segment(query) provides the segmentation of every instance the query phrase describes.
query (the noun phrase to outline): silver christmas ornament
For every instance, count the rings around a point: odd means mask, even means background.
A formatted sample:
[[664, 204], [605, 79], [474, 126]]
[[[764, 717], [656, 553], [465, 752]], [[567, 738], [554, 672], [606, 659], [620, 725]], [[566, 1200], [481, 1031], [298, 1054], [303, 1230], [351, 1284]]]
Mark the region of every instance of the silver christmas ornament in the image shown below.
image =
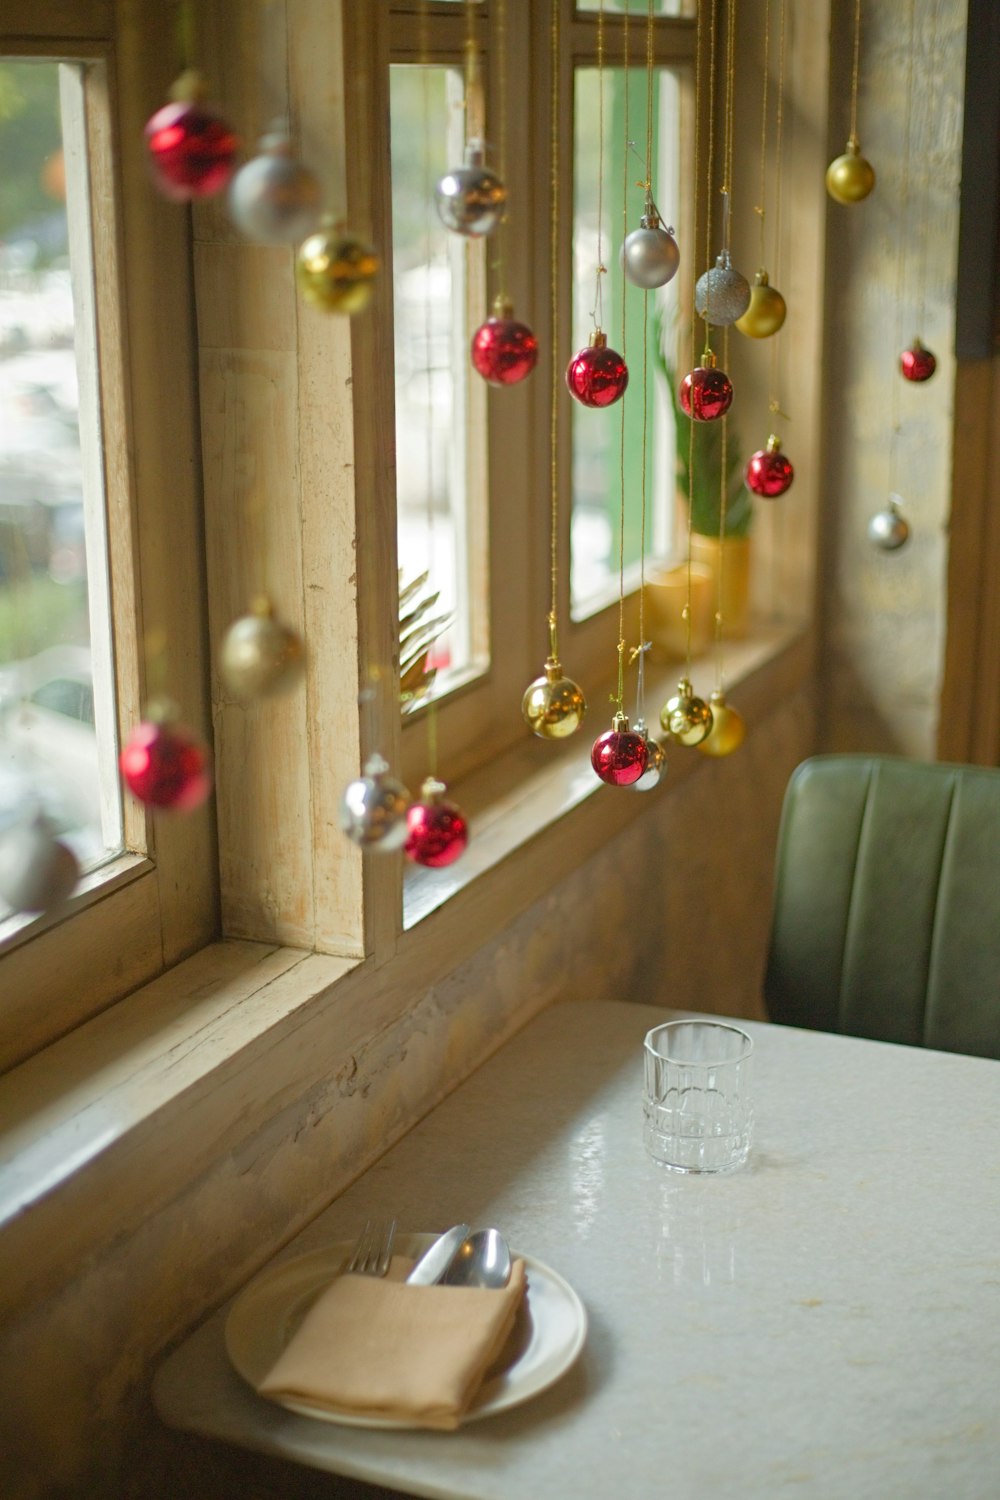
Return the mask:
[[910, 534], [909, 525], [899, 510], [900, 498], [892, 494], [885, 509], [875, 514], [871, 519], [868, 526], [868, 539], [881, 550], [890, 551], [898, 550], [908, 541]]
[[321, 188], [317, 176], [293, 156], [291, 140], [283, 129], [274, 128], [260, 142], [260, 154], [249, 161], [235, 174], [230, 185], [228, 201], [230, 214], [234, 222], [249, 238], [268, 244], [298, 244], [313, 232], [319, 223], [321, 208]]
[[626, 788], [632, 791], [651, 791], [659, 785], [667, 770], [667, 757], [663, 745], [649, 734], [644, 721], [640, 717], [635, 724], [635, 731], [641, 735], [646, 742], [647, 748], [647, 757], [646, 768], [641, 777]]
[[438, 215], [447, 228], [457, 233], [472, 237], [482, 237], [492, 232], [503, 218], [506, 202], [506, 189], [498, 176], [485, 166], [485, 149], [482, 141], [472, 140], [467, 143], [464, 166], [448, 171], [437, 183], [435, 193]]
[[699, 277], [695, 289], [695, 305], [697, 313], [712, 326], [726, 326], [734, 323], [749, 309], [751, 298], [751, 288], [746, 278], [732, 267], [729, 249], [723, 249], [717, 258], [716, 266]]
[[633, 284], [644, 289], [653, 289], [667, 284], [676, 273], [681, 258], [672, 228], [664, 229], [657, 213], [648, 203], [640, 222], [640, 227], [627, 235], [621, 248], [620, 261], [625, 277]]
[[78, 861], [72, 851], [53, 836], [46, 818], [40, 814], [30, 821], [19, 824], [0, 837], [0, 899], [16, 912], [35, 913], [51, 910], [66, 900], [77, 883], [80, 873]]
[[402, 848], [408, 835], [407, 814], [411, 801], [409, 792], [399, 781], [389, 775], [389, 764], [377, 753], [366, 762], [363, 776], [348, 785], [342, 797], [340, 808], [340, 826], [353, 842], [375, 852], [391, 852]]

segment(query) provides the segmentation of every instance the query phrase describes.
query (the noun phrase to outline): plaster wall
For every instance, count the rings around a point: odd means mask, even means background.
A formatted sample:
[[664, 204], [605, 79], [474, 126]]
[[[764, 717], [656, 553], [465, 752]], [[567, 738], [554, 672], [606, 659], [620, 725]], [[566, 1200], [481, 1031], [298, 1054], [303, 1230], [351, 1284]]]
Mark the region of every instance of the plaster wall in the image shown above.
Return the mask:
[[[967, 6], [964, 0], [913, 0], [914, 36], [910, 52], [909, 5], [895, 2], [864, 6], [858, 120], [861, 147], [878, 174], [874, 193], [860, 204], [844, 206], [830, 200], [827, 214], [826, 389], [823, 618], [825, 682], [820, 741], [829, 750], [871, 750], [933, 758], [945, 627], [945, 589], [955, 367], [953, 342]], [[848, 132], [854, 6], [842, 3], [833, 7], [829, 159], [842, 153]], [[885, 505], [891, 491], [901, 495], [912, 538], [898, 552], [879, 552], [867, 538], [868, 520]], [[898, 372], [898, 354], [918, 334], [939, 360], [936, 374], [925, 384], [908, 384]]]
[[[657, 795], [648, 812], [434, 988], [414, 999], [405, 1018], [350, 1055], [331, 1027], [327, 1082], [219, 1159], [175, 1200], [159, 1205], [138, 1231], [105, 1244], [89, 1262], [72, 1269], [63, 1288], [0, 1333], [0, 1432], [5, 1500], [164, 1500], [168, 1497], [238, 1494], [245, 1500], [292, 1492], [263, 1465], [163, 1431], [149, 1405], [149, 1378], [166, 1351], [232, 1292], [396, 1139], [538, 1010], [557, 1000], [608, 996], [750, 1016], [761, 1016], [759, 989], [770, 913], [771, 875], [782, 792], [792, 768], [814, 748], [812, 699], [801, 693], [756, 725], [737, 757], [702, 763], [681, 785]], [[293, 1480], [296, 1493], [314, 1493], [305, 1477]]]

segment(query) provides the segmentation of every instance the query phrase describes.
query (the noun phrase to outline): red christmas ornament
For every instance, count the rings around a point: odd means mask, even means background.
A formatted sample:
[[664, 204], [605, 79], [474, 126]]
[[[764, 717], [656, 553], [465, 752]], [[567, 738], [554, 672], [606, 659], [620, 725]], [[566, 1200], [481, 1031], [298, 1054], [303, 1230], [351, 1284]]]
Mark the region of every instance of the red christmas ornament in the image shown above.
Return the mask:
[[930, 379], [935, 372], [937, 362], [933, 353], [923, 346], [917, 337], [909, 347], [900, 354], [900, 370], [906, 380], [916, 383], [921, 383]]
[[780, 440], [772, 434], [769, 438], [765, 449], [756, 451], [748, 461], [745, 471], [745, 481], [748, 488], [756, 495], [766, 498], [775, 498], [785, 493], [790, 487], [794, 478], [794, 470], [792, 464], [780, 450]]
[[156, 112], [144, 128], [154, 182], [165, 197], [178, 202], [209, 197], [221, 191], [229, 181], [234, 171], [239, 140], [228, 124], [203, 107], [204, 86], [197, 74], [189, 72], [181, 75], [171, 90], [171, 102]]
[[471, 352], [472, 363], [477, 372], [491, 384], [500, 386], [513, 385], [525, 379], [534, 369], [538, 355], [538, 342], [530, 327], [513, 319], [513, 306], [501, 296], [495, 300], [493, 313], [487, 321], [479, 327], [472, 339]]
[[629, 373], [623, 357], [607, 345], [606, 335], [599, 330], [591, 335], [588, 347], [578, 352], [570, 361], [566, 373], [566, 381], [569, 391], [582, 405], [593, 408], [603, 408], [612, 404], [623, 396], [628, 385]]
[[404, 853], [416, 863], [437, 868], [449, 865], [459, 858], [468, 843], [468, 828], [465, 818], [455, 804], [444, 799], [445, 785], [431, 777], [422, 784], [420, 800], [411, 804], [407, 813], [408, 832], [404, 846]]
[[612, 729], [598, 737], [592, 748], [591, 755], [592, 766], [598, 777], [607, 784], [615, 786], [627, 786], [637, 782], [646, 770], [649, 753], [647, 741], [641, 733], [630, 730], [628, 718], [620, 712], [614, 716]]
[[207, 747], [188, 729], [160, 711], [152, 713], [133, 730], [120, 756], [119, 765], [125, 784], [139, 801], [149, 806], [183, 812], [191, 811], [205, 801], [212, 788], [211, 755]]
[[684, 412], [695, 420], [707, 422], [719, 419], [728, 411], [733, 399], [733, 387], [727, 375], [716, 367], [716, 356], [709, 350], [702, 355], [703, 363], [685, 376], [679, 391], [679, 399]]

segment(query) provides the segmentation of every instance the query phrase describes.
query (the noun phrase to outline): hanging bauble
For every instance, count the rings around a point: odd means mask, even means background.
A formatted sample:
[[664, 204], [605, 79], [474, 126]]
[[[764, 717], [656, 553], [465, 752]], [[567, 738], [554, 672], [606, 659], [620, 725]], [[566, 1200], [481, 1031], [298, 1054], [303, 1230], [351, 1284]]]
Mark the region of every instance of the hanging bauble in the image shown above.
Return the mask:
[[545, 663], [544, 674], [530, 683], [522, 698], [522, 714], [531, 731], [540, 738], [559, 739], [569, 736], [578, 729], [586, 713], [586, 699], [581, 689], [574, 681], [563, 675], [562, 666], [556, 658], [550, 656]]
[[155, 704], [148, 709], [146, 718], [134, 728], [118, 760], [123, 779], [134, 796], [147, 806], [181, 812], [191, 811], [206, 800], [212, 788], [211, 754], [207, 746], [190, 730], [177, 721], [175, 708], [166, 704]]
[[437, 868], [449, 865], [459, 858], [468, 844], [468, 828], [466, 820], [457, 806], [444, 798], [446, 785], [430, 776], [421, 787], [420, 799], [411, 805], [407, 814], [407, 833], [404, 845], [405, 856], [422, 865]]
[[676, 695], [669, 699], [661, 710], [660, 723], [672, 740], [689, 747], [698, 746], [712, 730], [712, 711], [703, 699], [694, 695], [691, 683], [687, 678], [681, 678]]
[[839, 202], [849, 204], [861, 201], [871, 193], [875, 185], [875, 173], [873, 167], [860, 153], [860, 144], [857, 137], [853, 135], [848, 139], [844, 154], [833, 160], [827, 168], [826, 185], [829, 195]]
[[747, 311], [751, 301], [750, 285], [744, 276], [732, 267], [729, 249], [724, 248], [717, 257], [716, 266], [699, 277], [695, 289], [695, 308], [699, 315], [711, 326], [724, 326], [733, 324]]
[[742, 715], [727, 703], [723, 692], [717, 688], [710, 696], [710, 708], [712, 716], [712, 728], [708, 735], [697, 746], [699, 752], [712, 757], [723, 757], [732, 753], [742, 745], [746, 732], [746, 725]]
[[935, 372], [937, 364], [935, 355], [923, 345], [919, 338], [915, 338], [910, 346], [900, 354], [900, 367], [902, 375], [910, 382], [921, 383], [930, 379]]
[[439, 216], [448, 230], [470, 237], [480, 237], [490, 234], [502, 220], [506, 203], [506, 189], [500, 178], [485, 165], [485, 147], [481, 140], [470, 140], [466, 146], [464, 166], [448, 171], [436, 184], [435, 199]]
[[374, 754], [367, 760], [362, 777], [349, 783], [342, 796], [339, 812], [340, 827], [353, 842], [374, 852], [390, 852], [401, 849], [407, 838], [407, 813], [411, 801], [409, 792], [401, 783], [390, 775], [388, 764], [380, 754]]
[[767, 271], [762, 268], [756, 272], [750, 295], [750, 303], [745, 313], [735, 321], [735, 326], [743, 335], [754, 338], [767, 338], [779, 331], [785, 320], [787, 310], [785, 300], [779, 291], [770, 285]]
[[229, 213], [234, 222], [249, 238], [268, 244], [298, 244], [317, 228], [321, 210], [321, 187], [316, 175], [294, 157], [291, 140], [284, 129], [276, 126], [260, 141], [259, 154], [243, 165], [233, 178], [229, 190]]
[[379, 264], [378, 257], [372, 247], [326, 218], [319, 230], [305, 239], [296, 255], [296, 276], [303, 298], [324, 311], [351, 314], [362, 311], [370, 301]]
[[606, 335], [598, 329], [591, 336], [588, 346], [579, 352], [570, 360], [566, 373], [566, 383], [570, 392], [582, 405], [592, 408], [604, 408], [619, 400], [624, 394], [628, 384], [629, 372], [623, 357], [608, 346]]
[[679, 400], [684, 412], [695, 420], [704, 422], [718, 420], [728, 411], [733, 399], [733, 387], [727, 375], [717, 368], [716, 357], [709, 349], [702, 354], [702, 363], [684, 377], [679, 390]]
[[205, 93], [203, 81], [197, 73], [189, 70], [177, 79], [170, 92], [171, 101], [152, 116], [144, 129], [154, 183], [165, 197], [178, 202], [206, 198], [220, 192], [231, 179], [239, 146], [238, 138], [227, 123], [206, 109], [202, 103]]
[[794, 478], [794, 470], [792, 464], [780, 450], [780, 442], [776, 435], [770, 434], [765, 449], [754, 452], [748, 461], [745, 470], [745, 481], [748, 489], [754, 494], [764, 498], [775, 498], [783, 494], [790, 488]]
[[495, 301], [492, 315], [477, 330], [472, 339], [471, 356], [473, 367], [489, 383], [499, 386], [513, 385], [525, 379], [534, 369], [538, 355], [538, 340], [528, 326], [513, 319], [513, 305], [501, 295]]
[[68, 898], [79, 879], [80, 869], [75, 854], [53, 835], [47, 819], [40, 814], [30, 820], [19, 824], [0, 836], [0, 901], [19, 913], [34, 913], [48, 911], [58, 906]]
[[635, 725], [635, 730], [646, 742], [646, 766], [641, 776], [629, 785], [631, 791], [649, 791], [658, 786], [666, 773], [667, 765], [666, 751], [660, 741], [649, 734], [644, 721], [640, 718]]
[[227, 690], [239, 699], [250, 699], [289, 691], [301, 677], [305, 663], [305, 649], [300, 635], [277, 619], [269, 600], [263, 597], [254, 601], [249, 613], [240, 617], [228, 628], [220, 647], [218, 668], [220, 677]]
[[868, 526], [868, 537], [872, 544], [884, 551], [896, 551], [908, 541], [910, 534], [910, 527], [899, 509], [899, 498], [891, 495], [887, 506], [872, 517]]
[[632, 284], [644, 289], [653, 289], [668, 284], [679, 268], [680, 254], [672, 228], [664, 229], [655, 210], [647, 203], [639, 228], [630, 232], [625, 238], [620, 253], [620, 263], [625, 276]]
[[615, 786], [627, 786], [637, 782], [645, 770], [648, 757], [647, 742], [643, 735], [630, 729], [628, 717], [620, 711], [614, 715], [612, 729], [599, 736], [592, 746], [591, 760], [594, 771], [604, 783]]

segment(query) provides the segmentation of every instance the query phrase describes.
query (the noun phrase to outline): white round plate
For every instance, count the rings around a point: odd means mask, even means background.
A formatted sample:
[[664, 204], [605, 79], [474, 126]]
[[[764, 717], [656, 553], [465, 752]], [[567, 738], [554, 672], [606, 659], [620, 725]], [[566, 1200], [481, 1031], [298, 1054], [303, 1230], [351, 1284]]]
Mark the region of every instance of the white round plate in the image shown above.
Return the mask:
[[[553, 1384], [573, 1364], [585, 1341], [588, 1317], [579, 1296], [561, 1276], [539, 1261], [511, 1249], [524, 1260], [527, 1274], [527, 1296], [500, 1362], [486, 1378], [476, 1400], [462, 1422], [478, 1420], [525, 1402]], [[232, 1304], [225, 1326], [226, 1351], [235, 1369], [255, 1390], [289, 1342], [315, 1298], [336, 1275], [354, 1246], [352, 1241], [341, 1241], [272, 1267], [258, 1276]], [[335, 1411], [321, 1411], [290, 1399], [278, 1398], [280, 1404], [292, 1411], [319, 1420], [357, 1427], [393, 1429], [419, 1426], [414, 1422]], [[398, 1234], [393, 1249], [401, 1255], [418, 1256], [436, 1237], [429, 1234]]]

